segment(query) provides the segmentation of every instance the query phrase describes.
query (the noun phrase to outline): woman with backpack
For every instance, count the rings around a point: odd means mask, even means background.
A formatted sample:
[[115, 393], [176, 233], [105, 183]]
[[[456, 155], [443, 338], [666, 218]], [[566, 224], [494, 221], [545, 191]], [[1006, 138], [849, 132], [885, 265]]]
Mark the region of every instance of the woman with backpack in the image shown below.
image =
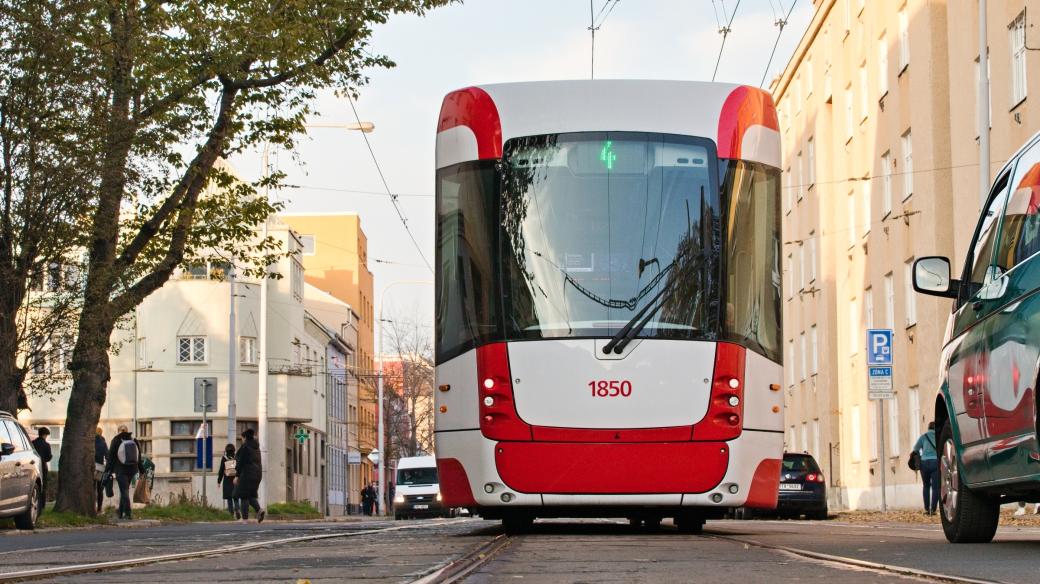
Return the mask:
[[238, 501], [234, 495], [234, 483], [237, 476], [237, 464], [235, 456], [236, 454], [234, 445], [228, 444], [222, 457], [220, 463], [218, 470], [217, 479], [218, 485], [222, 485], [222, 496], [226, 501], [227, 509], [236, 519], [240, 519], [241, 515], [238, 506]]
[[236, 463], [236, 472], [234, 497], [239, 500], [239, 509], [243, 523], [248, 521], [250, 507], [257, 511], [257, 517], [258, 523], [263, 522], [266, 514], [265, 510], [261, 509], [258, 498], [259, 485], [262, 479], [262, 466], [260, 446], [255, 436], [255, 431], [250, 428], [242, 433], [243, 443], [235, 455]]
[[119, 425], [118, 433], [113, 439], [110, 445], [106, 471], [113, 474], [120, 490], [119, 519], [131, 520], [131, 490], [130, 485], [135, 475], [142, 473], [140, 444], [133, 438], [126, 425]]
[[923, 494], [925, 513], [929, 515], [934, 515], [938, 506], [939, 492], [939, 474], [936, 448], [934, 422], [930, 422], [927, 431], [919, 437], [913, 449], [912, 454], [917, 454], [919, 458], [918, 463], [923, 483]]

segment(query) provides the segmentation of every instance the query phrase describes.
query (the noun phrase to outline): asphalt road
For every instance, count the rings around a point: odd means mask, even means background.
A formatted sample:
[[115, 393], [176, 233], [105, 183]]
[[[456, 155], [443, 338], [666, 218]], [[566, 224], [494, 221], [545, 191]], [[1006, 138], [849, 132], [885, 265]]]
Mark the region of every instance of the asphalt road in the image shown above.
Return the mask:
[[[465, 582], [683, 582], [726, 583], [767, 581], [773, 584], [841, 579], [842, 584], [865, 582], [903, 582], [921, 579], [803, 556], [804, 551], [987, 581], [1025, 583], [1040, 582], [1040, 528], [1001, 527], [993, 544], [948, 545], [937, 525], [883, 524], [865, 525], [828, 521], [709, 521], [703, 536], [681, 535], [667, 524], [657, 531], [635, 529], [622, 522], [601, 520], [539, 521], [531, 533], [509, 538], [497, 553], [476, 566]], [[275, 544], [252, 550], [54, 579], [61, 582], [299, 582], [411, 582], [469, 553], [502, 533], [499, 523], [470, 519], [401, 522], [217, 524], [98, 529], [0, 536], [0, 575], [21, 570], [208, 549], [304, 536], [334, 536], [319, 540]], [[795, 553], [771, 547], [793, 548]]]

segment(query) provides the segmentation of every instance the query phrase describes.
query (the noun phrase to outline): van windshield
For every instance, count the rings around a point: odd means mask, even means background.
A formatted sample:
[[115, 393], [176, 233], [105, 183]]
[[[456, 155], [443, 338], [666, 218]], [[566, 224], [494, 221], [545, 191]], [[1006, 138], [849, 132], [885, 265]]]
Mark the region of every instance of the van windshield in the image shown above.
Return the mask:
[[438, 483], [437, 470], [434, 466], [428, 468], [421, 468], [399, 469], [397, 477], [397, 485], [428, 485]]

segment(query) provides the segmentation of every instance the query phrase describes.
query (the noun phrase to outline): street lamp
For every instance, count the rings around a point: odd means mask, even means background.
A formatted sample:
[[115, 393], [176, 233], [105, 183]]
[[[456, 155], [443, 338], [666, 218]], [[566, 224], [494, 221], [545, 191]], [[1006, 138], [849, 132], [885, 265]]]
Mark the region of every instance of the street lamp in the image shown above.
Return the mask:
[[385, 296], [388, 290], [396, 285], [417, 285], [434, 284], [433, 280], [403, 280], [389, 283], [381, 292], [379, 306], [379, 332], [377, 397], [378, 403], [378, 450], [380, 454], [381, 463], [379, 467], [378, 496], [380, 515], [386, 515], [388, 505], [384, 502], [385, 490], [387, 457], [385, 456], [384, 439], [384, 366], [383, 343], [384, 336], [383, 325], [383, 311]]
[[[269, 464], [267, 447], [268, 441], [267, 427], [268, 423], [268, 317], [268, 273], [269, 266], [265, 265], [260, 290], [260, 325], [258, 381], [258, 435], [260, 442], [262, 466], [262, 477], [258, 493], [261, 505], [266, 507], [267, 498], [266, 494]], [[304, 128], [325, 128], [360, 131], [368, 133], [374, 130], [374, 124], [369, 121], [352, 124], [305, 124]], [[269, 155], [270, 151], [270, 141], [264, 143], [262, 157], [263, 177], [265, 181], [263, 192], [265, 201], [270, 201], [270, 188], [266, 180], [270, 175]], [[268, 238], [270, 215], [264, 221], [262, 235], [264, 240]], [[234, 395], [229, 393], [229, 402], [234, 401]], [[228, 424], [232, 425], [236, 422], [229, 417]]]

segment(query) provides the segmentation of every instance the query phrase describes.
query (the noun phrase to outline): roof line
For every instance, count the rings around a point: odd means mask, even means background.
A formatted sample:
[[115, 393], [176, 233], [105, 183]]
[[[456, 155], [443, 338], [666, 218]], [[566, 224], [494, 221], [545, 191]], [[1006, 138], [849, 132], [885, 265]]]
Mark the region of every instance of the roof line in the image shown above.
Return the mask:
[[795, 72], [811, 46], [835, 4], [837, 0], [823, 0], [815, 12], [812, 21], [803, 34], [795, 52], [789, 60], [779, 78], [771, 86], [774, 102], [778, 103], [785, 93]]

